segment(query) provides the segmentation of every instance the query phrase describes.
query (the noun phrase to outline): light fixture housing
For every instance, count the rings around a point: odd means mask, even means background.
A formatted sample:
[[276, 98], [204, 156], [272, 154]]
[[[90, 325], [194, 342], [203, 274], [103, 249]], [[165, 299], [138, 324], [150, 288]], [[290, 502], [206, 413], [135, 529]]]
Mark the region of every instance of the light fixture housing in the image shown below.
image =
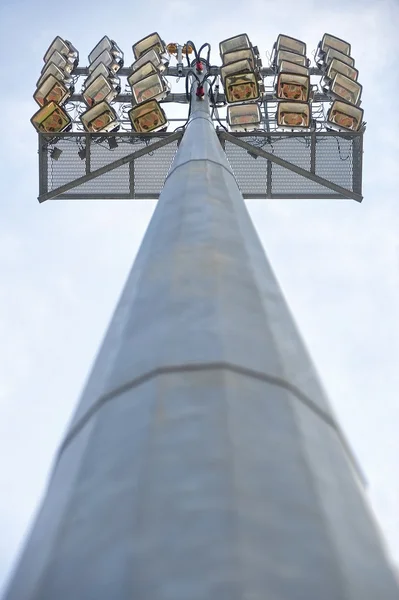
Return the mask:
[[292, 102], [308, 102], [310, 93], [310, 77], [307, 75], [301, 75], [294, 73], [281, 72], [278, 76], [276, 90], [278, 98]]
[[119, 127], [115, 110], [106, 102], [102, 101], [86, 111], [80, 116], [80, 118], [84, 127], [87, 132], [106, 132], [117, 131]]
[[144, 63], [141, 67], [134, 71], [127, 79], [130, 87], [137, 83], [141, 80], [150, 75], [159, 74], [157, 69], [151, 61], [147, 61], [149, 62]]
[[97, 56], [95, 60], [89, 65], [88, 69], [90, 74], [97, 68], [99, 64], [103, 63], [109, 70], [110, 72], [114, 73], [118, 72], [121, 67], [123, 66], [123, 62], [119, 58], [112, 55], [108, 50], [104, 50], [101, 54]]
[[106, 67], [104, 63], [99, 63], [95, 69], [89, 75], [84, 82], [83, 86], [83, 90], [87, 89], [91, 84], [99, 75], [103, 75], [113, 86], [117, 88], [120, 83], [119, 77], [112, 72]]
[[276, 115], [277, 125], [280, 128], [295, 129], [299, 128], [300, 129], [309, 128], [311, 121], [311, 112], [309, 103], [293, 102], [279, 102]]
[[250, 48], [251, 50], [252, 46], [247, 34], [240, 34], [240, 35], [229, 38], [222, 41], [219, 45], [220, 55], [223, 63], [224, 61], [224, 54], [235, 51], [242, 50]]
[[332, 48], [350, 57], [351, 51], [351, 45], [347, 42], [341, 39], [331, 35], [332, 34], [325, 33], [319, 45], [320, 51], [327, 54], [328, 49]]
[[109, 36], [104, 36], [92, 50], [89, 55], [88, 58], [90, 64], [94, 62], [104, 51], [108, 51], [119, 63], [123, 62], [124, 55], [122, 51], [118, 46], [115, 41], [107, 37]]
[[51, 75], [55, 77], [59, 81], [63, 82], [67, 87], [71, 87], [72, 83], [72, 78], [66, 74], [54, 64], [50, 63], [44, 70], [40, 76], [36, 84], [36, 87], [39, 88], [44, 81]]
[[334, 58], [329, 65], [325, 74], [325, 78], [332, 80], [334, 79], [336, 74], [339, 73], [353, 80], [353, 81], [357, 81], [358, 77], [358, 70], [351, 66], [342, 62], [338, 59]]
[[301, 75], [305, 75], [305, 76], [309, 75], [309, 69], [306, 67], [286, 60], [282, 60], [280, 63], [279, 68], [279, 72], [294, 73]]
[[339, 73], [337, 73], [331, 85], [329, 92], [335, 98], [344, 100], [344, 101], [357, 106], [360, 102], [362, 91], [362, 86], [357, 82]]
[[70, 61], [64, 56], [60, 54], [57, 50], [53, 51], [48, 60], [43, 67], [41, 73], [43, 74], [48, 67], [53, 64], [66, 75], [70, 74], [74, 68], [74, 63]]
[[160, 100], [166, 97], [170, 90], [170, 89], [166, 81], [159, 73], [155, 73], [142, 78], [131, 86], [133, 98], [132, 104], [140, 104], [151, 99]]
[[101, 73], [91, 84], [84, 89], [83, 94], [84, 100], [89, 107], [91, 107], [100, 102], [104, 101], [110, 103], [117, 95], [121, 90], [120, 83], [116, 86], [106, 77]]
[[150, 100], [134, 107], [128, 113], [134, 131], [138, 133], [145, 133], [158, 131], [168, 126], [168, 124], [165, 112], [156, 100]]
[[261, 119], [261, 113], [259, 105], [255, 103], [247, 103], [236, 105], [228, 106], [227, 111], [227, 121], [229, 126], [232, 131], [247, 131], [255, 129], [260, 125]]
[[220, 69], [220, 76], [223, 83], [225, 79], [228, 75], [229, 76], [233, 75], [237, 73], [249, 73], [254, 72], [251, 63], [247, 60], [240, 60], [233, 63], [228, 63], [227, 65], [223, 65]]
[[337, 50], [332, 48], [328, 48], [326, 53], [321, 63], [328, 67], [334, 58], [352, 67], [356, 66], [354, 58], [342, 53]]
[[224, 81], [225, 95], [228, 103], [236, 103], [254, 100], [257, 100], [261, 95], [259, 83], [257, 76], [254, 72], [242, 72], [227, 76]]
[[57, 133], [68, 130], [72, 128], [72, 122], [68, 114], [55, 102], [50, 102], [38, 110], [31, 119], [31, 122], [37, 131], [41, 133]]
[[135, 71], [142, 67], [142, 66], [148, 62], [150, 62], [156, 67], [159, 72], [163, 72], [166, 68], [169, 62], [165, 57], [160, 55], [153, 49], [144, 54], [136, 61], [131, 65], [131, 70]]
[[150, 50], [154, 50], [158, 55], [164, 54], [166, 50], [165, 48], [165, 44], [156, 31], [142, 39], [132, 46], [133, 53], [137, 61], [139, 58]]
[[361, 128], [364, 113], [363, 109], [341, 101], [337, 100], [333, 102], [333, 103], [327, 115], [327, 121], [329, 125], [331, 125], [333, 129], [342, 129], [350, 131], [357, 131]]
[[292, 52], [306, 56], [306, 44], [302, 41], [283, 34], [279, 34], [275, 45], [276, 53], [280, 50], [284, 50]]
[[288, 61], [292, 63], [300, 65], [304, 67], [308, 67], [310, 63], [306, 56], [292, 52], [284, 50], [278, 50], [276, 54], [274, 62], [277, 67], [279, 67], [282, 61]]
[[255, 69], [256, 61], [254, 53], [251, 48], [245, 48], [245, 49], [227, 52], [223, 55], [223, 65], [225, 65], [242, 60], [247, 60], [250, 62], [252, 69]]
[[49, 75], [37, 89], [33, 97], [41, 107], [50, 102], [54, 102], [61, 106], [67, 101], [74, 91], [73, 88], [69, 88], [62, 82], [52, 75]]
[[76, 48], [67, 40], [63, 40], [61, 37], [57, 36], [50, 45], [45, 54], [43, 59], [46, 64], [49, 60], [53, 52], [56, 51], [67, 59], [72, 63], [74, 67], [77, 66], [79, 59], [79, 54]]

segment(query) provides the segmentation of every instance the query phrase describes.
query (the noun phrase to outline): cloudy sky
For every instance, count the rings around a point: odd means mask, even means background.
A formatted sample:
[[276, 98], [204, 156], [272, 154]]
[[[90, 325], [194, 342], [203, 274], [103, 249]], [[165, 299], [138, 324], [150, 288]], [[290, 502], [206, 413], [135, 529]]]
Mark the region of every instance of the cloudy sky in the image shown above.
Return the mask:
[[183, 42], [190, 37], [198, 46], [207, 40], [213, 44], [213, 63], [219, 58], [215, 47], [220, 40], [246, 30], [265, 58], [279, 32], [305, 40], [312, 52], [325, 30], [350, 41], [364, 90], [363, 105], [368, 126], [365, 139], [364, 172], [364, 201], [248, 201], [248, 208], [342, 425], [369, 481], [369, 498], [394, 560], [399, 563], [399, 368], [399, 214], [398, 199], [399, 137], [395, 96], [399, 91], [397, 64], [399, 12], [398, 0], [318, 2], [311, 0], [275, 2], [270, 0], [220, 1], [202, 0], [198, 3], [147, 0], [142, 5], [136, 1], [119, 4], [90, 0], [79, 5], [51, 5], [48, 1], [2, 0], [0, 7], [0, 36], [3, 83], [0, 111], [2, 127], [0, 157], [0, 592], [42, 495], [52, 460], [79, 395], [155, 205], [154, 201], [54, 201], [38, 205], [37, 138], [29, 120], [36, 108], [32, 97], [46, 48], [58, 33], [79, 48], [82, 66], [94, 44], [106, 33], [123, 48], [128, 66], [132, 61], [131, 44], [156, 29], [166, 41]]

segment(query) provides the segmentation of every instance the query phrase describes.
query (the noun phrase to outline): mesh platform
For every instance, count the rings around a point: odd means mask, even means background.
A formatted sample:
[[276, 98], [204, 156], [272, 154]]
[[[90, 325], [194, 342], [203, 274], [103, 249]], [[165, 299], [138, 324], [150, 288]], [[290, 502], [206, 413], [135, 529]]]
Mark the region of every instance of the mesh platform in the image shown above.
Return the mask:
[[[166, 133], [139, 135], [127, 133], [89, 135], [91, 134], [67, 133], [56, 136], [39, 134], [39, 201], [51, 198], [65, 199], [156, 199], [159, 195], [177, 149], [179, 134]], [[302, 199], [355, 197], [361, 200], [362, 160], [362, 134], [342, 134], [333, 132], [307, 133], [256, 132], [244, 134], [230, 134], [229, 140], [219, 136], [244, 198], [295, 198]], [[117, 168], [97, 174], [93, 179], [92, 173], [102, 168], [108, 169], [110, 164]], [[274, 157], [287, 161], [284, 166], [274, 163]], [[250, 145], [251, 149], [236, 145], [240, 141]], [[132, 153], [138, 153], [134, 160], [130, 160]], [[335, 184], [336, 189], [330, 189], [329, 184]], [[260, 155], [263, 151], [268, 153], [268, 157]], [[295, 167], [302, 169], [300, 173], [294, 171]], [[148, 152], [155, 143], [158, 147]]]

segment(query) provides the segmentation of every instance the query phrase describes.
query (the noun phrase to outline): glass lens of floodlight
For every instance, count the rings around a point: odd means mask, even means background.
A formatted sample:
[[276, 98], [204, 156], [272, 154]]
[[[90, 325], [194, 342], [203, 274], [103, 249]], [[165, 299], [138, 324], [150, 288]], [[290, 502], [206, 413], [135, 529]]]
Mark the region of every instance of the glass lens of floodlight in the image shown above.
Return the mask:
[[227, 102], [232, 103], [243, 102], [251, 100], [257, 100], [260, 95], [259, 85], [256, 76], [253, 72], [248, 73], [241, 73], [226, 77], [224, 81], [225, 93]]
[[278, 50], [276, 57], [276, 63], [278, 67], [284, 59], [289, 62], [301, 65], [302, 66], [307, 67], [308, 63], [306, 56], [291, 52], [283, 50]]
[[296, 102], [278, 102], [277, 119], [277, 124], [279, 127], [296, 128], [308, 128], [310, 125], [310, 120], [311, 116], [309, 104]]
[[67, 86], [73, 81], [69, 78], [67, 79], [65, 74], [54, 64], [50, 63], [45, 69], [41, 75], [36, 85], [38, 89], [44, 81], [51, 75], [55, 77], [58, 81], [62, 81]]
[[54, 51], [58, 51], [62, 56], [68, 57], [70, 53], [70, 50], [68, 45], [61, 37], [57, 36], [53, 41], [47, 50], [44, 56], [44, 62], [48, 61]]
[[276, 51], [281, 50], [285, 50], [300, 54], [304, 56], [306, 55], [306, 44], [300, 40], [281, 34], [277, 37], [276, 47]]
[[98, 57], [103, 52], [106, 50], [111, 53], [111, 52], [113, 45], [112, 41], [107, 37], [109, 36], [104, 36], [97, 45], [93, 48], [88, 57], [89, 63], [93, 63]]
[[163, 63], [160, 57], [155, 50], [150, 50], [141, 56], [138, 60], [133, 63], [131, 67], [133, 71], [135, 71], [142, 67], [146, 62], [150, 62], [156, 67], [159, 72], [163, 71], [167, 67]]
[[224, 54], [230, 52], [244, 49], [252, 47], [247, 34], [240, 34], [240, 35], [232, 37], [220, 42], [219, 47], [220, 51], [220, 55], [223, 61]]
[[358, 83], [339, 73], [335, 77], [331, 86], [331, 93], [336, 96], [338, 96], [350, 104], [357, 105], [360, 101], [362, 90], [362, 86]]
[[58, 51], [54, 51], [51, 55], [48, 61], [44, 66], [42, 70], [42, 73], [52, 64], [56, 65], [58, 68], [66, 74], [70, 74], [74, 67], [74, 63], [70, 62], [67, 58], [61, 55]]
[[85, 89], [83, 93], [83, 97], [88, 106], [91, 107], [100, 102], [105, 101], [109, 103], [114, 99], [118, 92], [118, 91], [112, 84], [109, 79], [105, 77], [101, 74], [87, 87]]
[[279, 66], [279, 72], [296, 73], [302, 75], [309, 75], [309, 69], [298, 64], [293, 63], [286, 60], [282, 60]]
[[58, 133], [71, 128], [72, 124], [70, 117], [63, 109], [54, 102], [50, 102], [50, 103], [41, 108], [31, 119], [31, 122], [38, 132], [47, 133]]
[[332, 105], [327, 116], [327, 120], [329, 123], [338, 127], [352, 131], [356, 131], [361, 127], [364, 111], [358, 107], [339, 101], [335, 101]]
[[244, 104], [228, 106], [227, 113], [227, 122], [232, 130], [249, 129], [254, 129], [260, 124], [261, 118], [261, 114], [259, 106], [253, 103]]
[[336, 74], [339, 73], [353, 80], [353, 81], [357, 81], [358, 75], [358, 70], [353, 67], [342, 62], [337, 59], [333, 59], [330, 64], [327, 70], [326, 75], [330, 80], [334, 79]]
[[247, 48], [247, 49], [240, 50], [236, 51], [228, 52], [223, 55], [223, 65], [225, 65], [242, 60], [248, 60], [250, 63], [253, 70], [255, 67], [255, 57], [252, 49]]
[[134, 131], [140, 133], [144, 133], [154, 131], [164, 127], [167, 125], [167, 119], [165, 113], [156, 100], [151, 100], [140, 105], [134, 107], [129, 111], [129, 115]]
[[326, 48], [327, 52], [326, 57], [325, 55], [324, 63], [328, 66], [334, 58], [338, 59], [340, 61], [353, 67], [355, 66], [355, 60], [351, 57], [336, 50], [332, 48]]
[[115, 130], [118, 128], [117, 116], [114, 110], [107, 102], [103, 101], [95, 105], [81, 115], [81, 121], [86, 131], [91, 132], [107, 132]]
[[309, 76], [300, 75], [295, 73], [282, 73], [279, 74], [277, 84], [277, 97], [286, 100], [292, 101], [307, 102], [309, 98], [310, 88], [310, 80]]
[[159, 54], [163, 54], [165, 51], [165, 46], [158, 33], [154, 32], [133, 45], [133, 53], [136, 59], [139, 59], [140, 57], [151, 49], [155, 51]]
[[71, 90], [64, 85], [61, 81], [57, 80], [54, 76], [50, 75], [35, 92], [34, 97], [35, 100], [41, 107], [50, 102], [54, 102], [60, 105], [64, 104], [71, 95]]
[[128, 78], [128, 82], [131, 87], [138, 82], [143, 79], [150, 75], [155, 74], [159, 74], [156, 68], [152, 62], [147, 62], [138, 69], [133, 72]]
[[351, 45], [347, 42], [341, 39], [326, 33], [323, 37], [321, 43], [320, 47], [323, 52], [327, 52], [328, 48], [332, 48], [346, 55], [350, 56], [351, 49]]
[[151, 75], [144, 78], [139, 81], [132, 86], [132, 92], [136, 104], [139, 104], [145, 101], [152, 99], [160, 99], [165, 97], [167, 89], [163, 80], [158, 73]]
[[120, 69], [120, 65], [111, 54], [108, 50], [104, 50], [89, 66], [88, 69], [91, 74], [97, 66], [102, 62], [111, 72], [116, 73]]
[[112, 80], [116, 79], [113, 73], [111, 75], [111, 73], [104, 63], [101, 63], [97, 65], [97, 66], [86, 79], [84, 82], [83, 87], [85, 89], [100, 75], [102, 75], [107, 78]]
[[242, 73], [251, 72], [252, 68], [250, 62], [247, 60], [242, 60], [222, 66], [220, 70], [220, 75], [223, 82], [226, 77], [232, 75], [236, 73]]

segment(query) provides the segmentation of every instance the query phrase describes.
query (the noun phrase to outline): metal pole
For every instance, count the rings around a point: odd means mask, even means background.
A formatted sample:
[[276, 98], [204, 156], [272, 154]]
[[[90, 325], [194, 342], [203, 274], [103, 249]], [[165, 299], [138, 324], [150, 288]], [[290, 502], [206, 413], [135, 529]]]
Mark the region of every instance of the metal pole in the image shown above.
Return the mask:
[[58, 455], [48, 490], [5, 598], [9, 600], [321, 600], [398, 600], [398, 591], [351, 459], [341, 440], [341, 434], [267, 260], [210, 119], [208, 100], [198, 101], [193, 90], [191, 116], [157, 206], [81, 400]]

